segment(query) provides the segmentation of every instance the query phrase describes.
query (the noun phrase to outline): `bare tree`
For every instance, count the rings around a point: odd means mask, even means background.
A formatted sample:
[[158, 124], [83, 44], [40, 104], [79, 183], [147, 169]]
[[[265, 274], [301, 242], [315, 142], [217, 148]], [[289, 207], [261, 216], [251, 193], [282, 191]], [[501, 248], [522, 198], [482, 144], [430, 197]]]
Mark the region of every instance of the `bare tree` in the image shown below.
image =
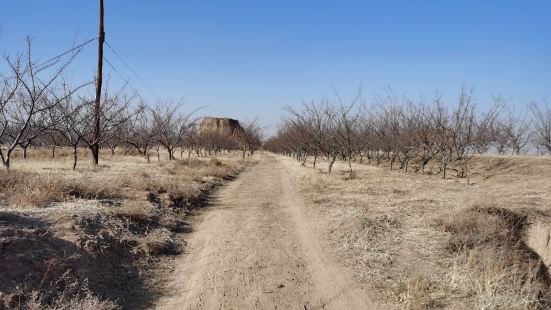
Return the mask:
[[197, 121], [190, 118], [195, 114], [197, 110], [195, 110], [187, 114], [178, 113], [178, 105], [168, 104], [161, 104], [159, 103], [154, 110], [152, 110], [155, 129], [157, 133], [157, 142], [165, 148], [169, 156], [169, 160], [175, 159], [174, 154], [175, 149], [181, 145], [188, 132], [193, 128], [193, 124]]
[[[410, 162], [414, 163], [414, 171], [425, 174], [425, 167], [431, 162], [439, 162], [440, 172], [445, 179], [450, 169], [456, 171], [458, 177], [470, 179], [469, 163], [477, 153], [488, 151], [493, 145], [498, 151], [511, 150], [518, 154], [528, 143], [530, 135], [530, 122], [526, 116], [518, 117], [511, 112], [508, 118], [501, 117], [507, 101], [500, 97], [496, 97], [492, 105], [485, 111], [478, 111], [472, 89], [463, 86], [454, 104], [446, 104], [438, 93], [428, 102], [423, 99], [415, 102], [404, 97], [400, 100], [388, 88], [385, 97], [378, 98], [374, 105], [360, 104], [360, 109], [353, 109], [354, 103], [345, 106], [339, 99], [336, 103], [325, 99], [317, 103], [303, 104], [302, 109], [286, 108], [287, 114], [276, 136], [266, 141], [265, 146], [270, 150], [298, 158], [304, 165], [307, 156], [321, 154], [329, 161], [329, 174], [337, 158], [347, 161], [350, 168], [352, 161], [359, 157], [360, 164], [365, 156], [370, 164], [372, 158], [376, 158], [378, 166], [381, 160], [386, 160], [390, 165], [390, 169], [394, 169], [396, 161], [400, 163], [400, 169], [409, 170]], [[549, 108], [533, 106], [532, 113], [538, 116], [539, 145], [548, 149], [551, 123], [551, 113]]]
[[545, 149], [547, 153], [551, 153], [551, 109], [548, 104], [544, 103], [539, 103], [533, 102], [530, 107], [533, 116], [534, 136], [534, 142], [537, 147]]
[[531, 136], [531, 124], [528, 117], [527, 113], [517, 115], [516, 111], [510, 111], [508, 116], [503, 123], [505, 124], [504, 129], [507, 136], [508, 146], [511, 150], [513, 154], [520, 155], [521, 151], [527, 146], [530, 140]]
[[[52, 119], [49, 115], [50, 111], [64, 98], [55, 95], [60, 88], [57, 84], [64, 71], [76, 56], [78, 51], [74, 52], [67, 61], [62, 62], [58, 59], [39, 65], [32, 58], [31, 40], [27, 38], [27, 52], [24, 56], [18, 55], [15, 59], [5, 58], [17, 86], [7, 87], [6, 94], [2, 100], [1, 115], [3, 129], [0, 136], [0, 143], [8, 146], [5, 154], [0, 148], [0, 157], [5, 167], [10, 168], [11, 156], [16, 146], [21, 146], [25, 149], [35, 138], [55, 125], [62, 119]], [[76, 87], [70, 91], [68, 95], [77, 91], [81, 87]]]
[[63, 121], [53, 128], [65, 141], [72, 149], [73, 160], [72, 169], [76, 169], [78, 158], [78, 148], [86, 136], [90, 134], [91, 126], [90, 110], [86, 108], [90, 103], [84, 99], [76, 99], [72, 96], [66, 96], [55, 109], [52, 114], [58, 114], [53, 117], [62, 117]]
[[126, 143], [133, 147], [150, 163], [150, 157], [149, 152], [154, 146], [157, 140], [158, 132], [158, 128], [155, 124], [153, 112], [150, 108], [143, 108], [138, 111], [123, 128], [124, 130], [124, 136]]
[[352, 178], [353, 173], [352, 162], [355, 153], [358, 136], [359, 121], [361, 120], [361, 116], [356, 108], [364, 103], [362, 96], [361, 87], [357, 93], [357, 94], [350, 104], [344, 104], [338, 93], [335, 94], [339, 103], [338, 108], [335, 115], [336, 131], [340, 141], [341, 141], [340, 149], [343, 156], [348, 162], [350, 177]]
[[242, 131], [237, 134], [237, 138], [242, 152], [242, 158], [244, 159], [248, 151], [251, 157], [255, 151], [259, 149], [262, 143], [262, 129], [258, 123], [258, 118], [256, 118], [249, 122], [245, 122], [242, 126]]

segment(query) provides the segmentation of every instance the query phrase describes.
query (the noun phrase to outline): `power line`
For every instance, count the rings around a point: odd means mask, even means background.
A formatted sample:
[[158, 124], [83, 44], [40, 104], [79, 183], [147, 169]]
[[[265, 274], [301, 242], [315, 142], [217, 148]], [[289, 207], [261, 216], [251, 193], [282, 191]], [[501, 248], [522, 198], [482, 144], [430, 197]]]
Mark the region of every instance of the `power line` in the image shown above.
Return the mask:
[[150, 88], [146, 82], [137, 74], [135, 70], [133, 70], [131, 66], [126, 62], [118, 52], [114, 50], [114, 48], [110, 45], [108, 41], [106, 40], [105, 42], [108, 47], [117, 57], [131, 72], [146, 88], [149, 91], [155, 96], [157, 100], [161, 101], [160, 97], [153, 91], [151, 87]]
[[125, 78], [121, 72], [115, 68], [115, 66], [104, 56], [103, 58], [110, 68], [127, 84], [135, 93], [139, 95], [138, 91], [131, 86], [129, 81], [131, 80], [126, 78]]
[[45, 65], [66, 55], [67, 54], [72, 52], [78, 49], [80, 49], [86, 45], [98, 39], [95, 37], [94, 37], [76, 46], [71, 49], [64, 52], [51, 58], [48, 60], [43, 62], [36, 66], [36, 67], [40, 68], [40, 67]]

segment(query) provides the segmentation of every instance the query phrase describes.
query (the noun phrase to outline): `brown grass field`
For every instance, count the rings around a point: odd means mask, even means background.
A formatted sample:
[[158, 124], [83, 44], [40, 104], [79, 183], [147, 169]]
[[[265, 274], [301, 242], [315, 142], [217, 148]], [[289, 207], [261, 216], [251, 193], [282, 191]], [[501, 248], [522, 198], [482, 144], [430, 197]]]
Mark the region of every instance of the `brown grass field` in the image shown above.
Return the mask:
[[[346, 162], [337, 162], [332, 175], [326, 173], [326, 162], [319, 161], [316, 169], [287, 157], [261, 154], [259, 160], [269, 161], [285, 170], [305, 202], [305, 211], [319, 227], [322, 248], [353, 272], [353, 276], [373, 302], [383, 308], [400, 309], [450, 308], [455, 309], [545, 309], [551, 306], [549, 266], [551, 262], [551, 212], [551, 158], [524, 156], [477, 156], [471, 161], [471, 181], [448, 174], [449, 178], [392, 170], [383, 163], [379, 166], [354, 163], [352, 175]], [[166, 160], [166, 154], [148, 164], [142, 157], [102, 154], [102, 165], [94, 167], [84, 149], [77, 169], [72, 171], [69, 150], [60, 150], [54, 159], [48, 150], [37, 149], [29, 152], [29, 159], [16, 158], [11, 171], [0, 170], [0, 266], [7, 266], [0, 275], [0, 308], [42, 309], [45, 304], [52, 309], [77, 309], [152, 308], [164, 289], [167, 274], [173, 272], [172, 258], [183, 252], [186, 242], [181, 233], [190, 231], [188, 216], [197, 207], [208, 204], [211, 191], [259, 159], [242, 159], [239, 153], [224, 154], [217, 157]], [[273, 178], [273, 172], [262, 170], [266, 178]]]
[[102, 153], [102, 163], [97, 167], [93, 166], [86, 150], [82, 150], [77, 170], [71, 170], [71, 158], [69, 150], [57, 150], [55, 158], [51, 158], [51, 151], [44, 149], [30, 150], [28, 159], [16, 158], [10, 171], [0, 170], [0, 267], [0, 309], [10, 308], [41, 309], [47, 305], [51, 309], [113, 309], [121, 305], [132, 309], [136, 304], [146, 308], [160, 283], [155, 283], [153, 277], [147, 277], [155, 271], [169, 268], [163, 259], [182, 252], [184, 243], [178, 233], [188, 230], [187, 216], [195, 208], [208, 203], [208, 193], [227, 179], [236, 176], [249, 162], [240, 159], [240, 154], [226, 154], [219, 157], [166, 160], [166, 154], [162, 154], [159, 163], [155, 157], [149, 164], [141, 157]]
[[332, 250], [342, 263], [352, 268], [357, 279], [367, 285], [375, 300], [391, 308], [424, 309], [430, 308], [477, 309], [520, 309], [549, 308], [551, 300], [548, 266], [551, 262], [550, 234], [551, 178], [551, 158], [523, 156], [512, 157], [478, 156], [473, 159], [471, 185], [465, 179], [451, 178], [443, 180], [440, 176], [415, 174], [379, 167], [354, 164], [352, 179], [346, 163], [337, 163], [336, 173], [327, 176], [324, 163], [318, 163], [317, 169], [303, 167], [296, 161], [286, 157], [280, 157], [288, 166], [301, 175], [301, 190], [307, 198], [313, 215], [326, 221], [325, 233], [328, 241], [327, 247]]

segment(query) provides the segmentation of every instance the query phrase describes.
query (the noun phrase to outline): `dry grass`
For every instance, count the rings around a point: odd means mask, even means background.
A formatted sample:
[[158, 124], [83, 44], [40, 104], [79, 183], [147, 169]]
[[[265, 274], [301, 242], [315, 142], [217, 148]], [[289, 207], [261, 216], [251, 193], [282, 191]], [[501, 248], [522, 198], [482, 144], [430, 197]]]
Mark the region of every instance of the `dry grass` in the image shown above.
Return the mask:
[[48, 157], [49, 153], [40, 149], [29, 151], [29, 158], [25, 160], [21, 159], [15, 160], [12, 171], [0, 170], [0, 198], [7, 206], [19, 208], [46, 207], [59, 202], [73, 201], [76, 199], [116, 201], [126, 199], [144, 199], [149, 192], [157, 194], [165, 194], [175, 205], [188, 206], [198, 203], [194, 198], [199, 196], [214, 181], [228, 177], [237, 173], [242, 164], [236, 157], [226, 157], [224, 163], [215, 158], [197, 158], [147, 163], [143, 158], [132, 156], [111, 155], [103, 154], [104, 162], [98, 167], [93, 166], [89, 163], [87, 153], [82, 154], [82, 162], [77, 170], [70, 170], [70, 158], [61, 156], [64, 152], [58, 150], [58, 157], [54, 159]]
[[[193, 208], [203, 205], [210, 191], [224, 180], [237, 174], [247, 163], [239, 159], [239, 154], [230, 154], [220, 158], [197, 158], [146, 162], [142, 157], [102, 154], [102, 164], [96, 167], [91, 165], [86, 150], [80, 155], [82, 160], [76, 170], [71, 169], [71, 158], [68, 150], [57, 150], [55, 159], [50, 158], [52, 150], [32, 149], [27, 159], [16, 158], [11, 171], [0, 170], [0, 250], [9, 255], [0, 255], [0, 264], [12, 266], [10, 273], [0, 273], [0, 307], [31, 309], [115, 309], [121, 304], [127, 307], [147, 304], [143, 272], [152, 268], [162, 255], [174, 255], [182, 252], [184, 245], [179, 234], [187, 229], [186, 218]], [[34, 275], [21, 286], [21, 276], [28, 273]], [[49, 270], [50, 263], [57, 261], [55, 271]], [[129, 294], [135, 294], [130, 300], [123, 300]]]
[[58, 174], [41, 174], [33, 172], [12, 171], [0, 170], [0, 192], [6, 204], [12, 207], [44, 207], [51, 206], [53, 203], [65, 201], [76, 198], [81, 199], [120, 199], [126, 197], [122, 191], [123, 185], [115, 183], [106, 184], [100, 180], [87, 178], [77, 179], [68, 178]]
[[[311, 213], [327, 223], [327, 236], [335, 255], [353, 269], [358, 279], [365, 283], [374, 299], [393, 308], [421, 309], [436, 308], [526, 309], [550, 307], [548, 270], [532, 247], [526, 237], [534, 223], [546, 218], [551, 204], [551, 158], [533, 157], [502, 157], [480, 156], [472, 160], [471, 185], [464, 180], [451, 177], [443, 181], [440, 175], [428, 176], [366, 165], [354, 165], [354, 177], [350, 178], [346, 163], [337, 163], [335, 173], [329, 176], [325, 172], [325, 163], [319, 162], [319, 169], [306, 169], [291, 159], [284, 159], [301, 179], [302, 189], [311, 204]], [[549, 247], [543, 244], [542, 249], [549, 252]]]
[[[26, 300], [13, 308], [28, 310], [39, 310], [43, 309], [56, 310], [115, 310], [121, 308], [115, 303], [108, 300], [104, 300], [93, 294], [87, 286], [86, 282], [82, 283], [78, 281], [69, 279], [68, 273], [65, 273], [55, 280], [54, 285], [44, 289], [40, 288], [31, 292]], [[48, 305], [46, 309], [44, 305]]]
[[441, 224], [444, 230], [449, 233], [447, 248], [452, 267], [448, 275], [451, 288], [457, 289], [467, 296], [475, 296], [473, 301], [476, 308], [548, 308], [551, 304], [550, 278], [547, 268], [543, 263], [538, 254], [525, 243], [525, 235], [528, 228], [528, 216], [521, 211], [513, 211], [506, 209], [489, 206], [466, 209], [454, 216], [444, 219]]

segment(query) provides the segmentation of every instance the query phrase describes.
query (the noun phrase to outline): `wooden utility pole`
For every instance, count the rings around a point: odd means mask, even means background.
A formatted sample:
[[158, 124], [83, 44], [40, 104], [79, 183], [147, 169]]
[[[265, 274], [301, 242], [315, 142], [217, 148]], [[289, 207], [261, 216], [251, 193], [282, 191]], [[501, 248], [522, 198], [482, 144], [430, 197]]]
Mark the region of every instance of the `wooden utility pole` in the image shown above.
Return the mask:
[[99, 26], [98, 49], [98, 63], [97, 68], [96, 89], [94, 107], [94, 123], [93, 144], [91, 145], [91, 149], [93, 157], [93, 163], [98, 166], [99, 160], [99, 153], [100, 127], [101, 105], [102, 80], [103, 62], [103, 47], [105, 39], [104, 24], [104, 7], [103, 0], [99, 0]]

